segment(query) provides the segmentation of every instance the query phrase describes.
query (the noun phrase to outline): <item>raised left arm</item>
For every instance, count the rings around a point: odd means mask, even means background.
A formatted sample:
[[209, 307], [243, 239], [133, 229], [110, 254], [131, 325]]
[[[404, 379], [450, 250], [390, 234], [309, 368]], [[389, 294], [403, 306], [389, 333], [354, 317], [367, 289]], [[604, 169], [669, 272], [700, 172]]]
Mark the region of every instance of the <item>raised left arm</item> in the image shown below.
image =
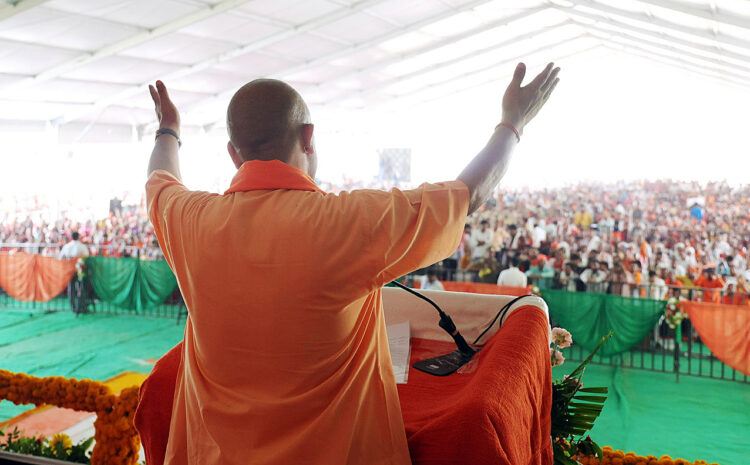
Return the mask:
[[[148, 175], [157, 170], [163, 170], [167, 171], [182, 182], [179, 167], [179, 161], [178, 152], [179, 146], [177, 138], [169, 134], [161, 134], [156, 140], [151, 156], [148, 168]], [[150, 93], [155, 105], [155, 110], [159, 123], [159, 129], [169, 129], [179, 136], [180, 130], [180, 120], [179, 113], [169, 96], [166, 87], [162, 81], [156, 81], [156, 86], [149, 86]]]

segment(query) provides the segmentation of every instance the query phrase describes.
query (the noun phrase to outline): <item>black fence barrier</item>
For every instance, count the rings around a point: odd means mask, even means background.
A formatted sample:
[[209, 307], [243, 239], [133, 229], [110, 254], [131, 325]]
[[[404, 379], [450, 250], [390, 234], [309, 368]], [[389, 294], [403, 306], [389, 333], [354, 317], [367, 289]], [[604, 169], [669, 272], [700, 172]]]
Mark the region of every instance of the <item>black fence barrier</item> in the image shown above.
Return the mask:
[[[673, 374], [678, 383], [681, 376], [694, 376], [733, 381], [750, 384], [750, 377], [726, 365], [713, 354], [702, 342], [688, 319], [681, 321], [681, 341], [676, 339], [676, 329], [669, 328], [663, 317], [645, 339], [632, 349], [621, 354], [610, 356], [595, 355], [591, 363], [595, 364]], [[574, 361], [582, 361], [591, 352], [575, 344], [564, 351], [567, 360]]]

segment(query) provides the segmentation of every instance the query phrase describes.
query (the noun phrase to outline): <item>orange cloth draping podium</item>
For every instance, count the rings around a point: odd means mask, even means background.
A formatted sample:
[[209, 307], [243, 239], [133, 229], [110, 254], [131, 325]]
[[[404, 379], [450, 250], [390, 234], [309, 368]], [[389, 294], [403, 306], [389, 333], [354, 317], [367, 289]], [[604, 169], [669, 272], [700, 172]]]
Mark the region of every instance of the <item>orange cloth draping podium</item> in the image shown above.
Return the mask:
[[35, 254], [19, 253], [0, 253], [0, 288], [4, 289], [14, 299], [25, 302], [46, 302], [61, 294], [70, 281], [75, 271], [76, 259], [60, 260]]
[[[438, 378], [410, 369], [408, 383], [399, 387], [399, 396], [412, 460], [414, 464], [488, 465], [505, 464], [553, 464], [550, 437], [551, 375], [549, 360], [549, 327], [546, 306], [541, 298], [533, 296], [514, 304], [499, 333], [496, 326], [484, 339], [489, 341], [479, 354], [471, 372]], [[135, 424], [141, 436], [149, 465], [162, 465], [167, 442], [174, 382], [181, 355], [179, 344], [159, 361], [141, 389], [141, 402], [135, 417]], [[449, 338], [437, 325], [438, 316], [428, 304], [397, 289], [387, 288], [382, 291], [386, 324], [410, 321], [412, 340], [411, 362], [455, 349]], [[496, 313], [512, 297], [432, 291], [422, 291], [452, 316], [467, 340], [473, 340], [489, 323]]]

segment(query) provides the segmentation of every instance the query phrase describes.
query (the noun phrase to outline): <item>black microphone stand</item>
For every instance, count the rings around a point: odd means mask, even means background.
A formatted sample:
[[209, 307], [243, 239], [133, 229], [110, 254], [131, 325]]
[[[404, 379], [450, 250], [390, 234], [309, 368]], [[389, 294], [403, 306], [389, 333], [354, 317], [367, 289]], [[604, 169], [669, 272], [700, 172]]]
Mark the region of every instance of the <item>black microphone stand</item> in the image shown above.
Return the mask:
[[450, 353], [436, 357], [417, 362], [413, 366], [414, 368], [429, 374], [437, 376], [445, 376], [453, 373], [472, 359], [476, 352], [469, 345], [458, 330], [449, 315], [442, 310], [436, 303], [422, 294], [417, 292], [398, 282], [392, 280], [392, 284], [410, 293], [432, 305], [438, 312], [440, 316], [439, 326], [449, 334], [457, 345], [458, 349]]

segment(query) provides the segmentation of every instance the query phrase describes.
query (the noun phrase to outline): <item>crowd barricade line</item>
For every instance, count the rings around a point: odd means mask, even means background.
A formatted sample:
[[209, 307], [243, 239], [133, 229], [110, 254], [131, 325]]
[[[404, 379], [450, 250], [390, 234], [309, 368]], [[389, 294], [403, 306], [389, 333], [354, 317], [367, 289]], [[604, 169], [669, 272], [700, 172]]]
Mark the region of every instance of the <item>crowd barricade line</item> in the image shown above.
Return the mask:
[[61, 260], [36, 254], [0, 252], [0, 287], [11, 297], [22, 302], [48, 302], [62, 293], [68, 285], [75, 272], [76, 259]]
[[173, 318], [179, 322], [186, 313], [184, 302], [179, 292], [174, 274], [164, 260], [140, 260], [136, 258], [88, 257], [81, 261], [74, 259], [61, 260], [37, 254], [13, 251], [0, 253], [0, 307], [50, 311], [72, 311], [77, 314], [92, 312], [123, 314], [134, 314]]
[[[660, 286], [659, 295], [665, 299], [679, 294], [680, 304], [686, 306], [686, 312], [701, 316], [695, 327], [687, 320], [681, 324], [681, 341], [669, 335], [662, 317], [665, 301], [641, 297], [652, 295], [654, 290], [649, 284], [632, 288], [632, 297], [611, 294], [544, 289], [539, 290], [549, 303], [552, 317], [577, 335], [579, 350], [588, 349], [600, 335], [613, 328], [616, 334], [598, 356], [602, 363], [623, 364], [628, 367], [719, 378], [747, 382], [750, 346], [736, 341], [750, 341], [746, 323], [739, 326], [745, 332], [741, 334], [721, 320], [720, 315], [734, 315], [732, 321], [744, 318], [750, 313], [750, 301], [745, 294], [725, 294], [724, 290]], [[5, 295], [0, 295], [0, 306], [30, 304], [32, 309], [86, 311], [157, 316], [175, 318], [179, 322], [186, 311], [173, 274], [165, 261], [147, 261], [131, 258], [90, 257], [86, 259], [85, 276], [77, 287], [68, 285], [68, 280], [79, 281], [75, 268], [75, 260], [63, 260], [22, 252], [0, 252], [0, 287]], [[441, 281], [446, 291], [504, 295], [522, 295], [530, 293], [532, 287], [522, 288], [504, 287], [487, 283]], [[565, 313], [580, 313], [581, 309], [598, 314], [596, 318], [573, 317]], [[576, 327], [596, 321], [601, 328]], [[711, 300], [697, 306], [699, 300]], [[416, 288], [420, 280], [413, 280]]]
[[[577, 344], [564, 351], [566, 358], [580, 362], [608, 329], [615, 329], [615, 335], [596, 356], [593, 363], [668, 373], [674, 373], [677, 379], [682, 375], [699, 376], [750, 383], [750, 378], [745, 368], [750, 359], [750, 324], [732, 321], [750, 316], [750, 305], [700, 303], [705, 289], [662, 286], [667, 288], [663, 300], [642, 298], [639, 291], [635, 297], [598, 293], [543, 289], [539, 291], [550, 306], [550, 314], [555, 323], [572, 331]], [[672, 289], [679, 289], [681, 299], [678, 304], [688, 314], [697, 312], [689, 308], [709, 306], [714, 310], [709, 324], [698, 324], [703, 328], [694, 328], [689, 318], [681, 322], [678, 341], [678, 331], [669, 327], [664, 317], [664, 311]], [[500, 292], [501, 286], [484, 283], [456, 283], [449, 281], [441, 281], [445, 289], [463, 292], [488, 293]], [[650, 295], [651, 288], [646, 284], [643, 295]], [[722, 314], [738, 316], [728, 320], [722, 319]], [[735, 356], [726, 356], [727, 344]], [[587, 318], [577, 315], [582, 309]], [[413, 279], [416, 288], [420, 279]], [[505, 295], [519, 295], [509, 292]], [[567, 311], [576, 315], [566, 315]], [[734, 334], [728, 339], [727, 334]]]

